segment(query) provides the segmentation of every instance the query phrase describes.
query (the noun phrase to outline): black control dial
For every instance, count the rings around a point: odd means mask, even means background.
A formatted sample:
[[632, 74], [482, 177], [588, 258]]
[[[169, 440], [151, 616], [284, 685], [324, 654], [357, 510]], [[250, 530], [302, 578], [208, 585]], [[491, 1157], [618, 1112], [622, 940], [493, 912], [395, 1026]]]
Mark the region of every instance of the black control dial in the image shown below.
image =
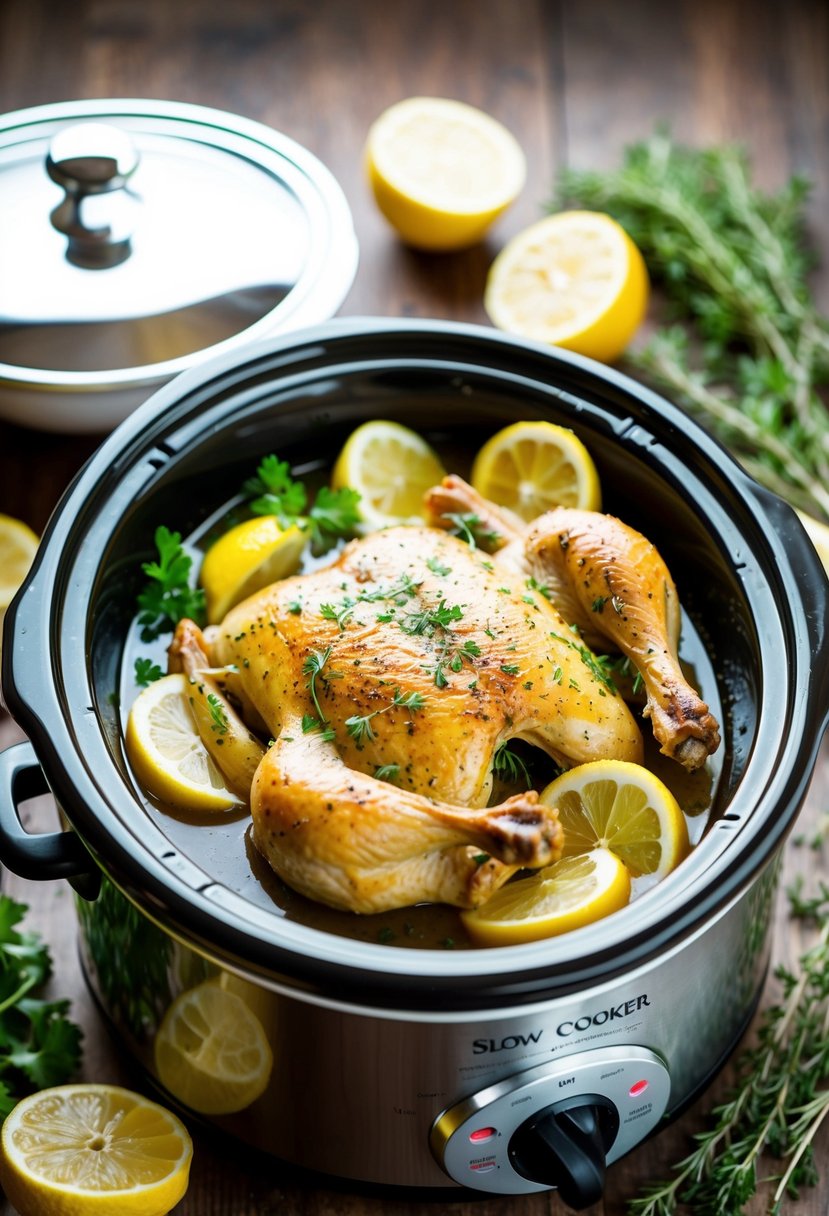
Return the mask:
[[555, 1103], [537, 1112], [513, 1132], [507, 1152], [514, 1169], [528, 1180], [557, 1188], [563, 1201], [576, 1211], [591, 1206], [601, 1198], [604, 1184], [606, 1156], [619, 1131], [619, 1116], [615, 1105], [604, 1097], [593, 1094], [579, 1094]]

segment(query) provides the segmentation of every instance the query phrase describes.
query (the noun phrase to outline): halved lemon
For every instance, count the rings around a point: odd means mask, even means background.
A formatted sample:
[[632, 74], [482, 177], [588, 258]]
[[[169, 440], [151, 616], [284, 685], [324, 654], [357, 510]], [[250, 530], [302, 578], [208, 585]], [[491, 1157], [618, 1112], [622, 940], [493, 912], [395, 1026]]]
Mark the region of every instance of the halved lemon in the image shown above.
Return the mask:
[[200, 738], [190, 703], [190, 682], [184, 674], [177, 673], [162, 677], [143, 690], [132, 705], [128, 719], [125, 740], [127, 754], [136, 776], [144, 789], [173, 806], [204, 811], [225, 811], [242, 805], [242, 800], [228, 788], [223, 777]]
[[462, 919], [472, 939], [479, 945], [490, 946], [510, 945], [560, 935], [603, 918], [625, 906], [630, 899], [630, 876], [624, 864], [611, 851], [599, 848], [575, 857], [567, 857], [525, 878], [508, 883], [480, 907], [461, 913]]
[[7, 515], [0, 514], [0, 649], [2, 645], [3, 617], [12, 599], [22, 584], [34, 559], [39, 541], [35, 533], [23, 522]]
[[208, 550], [201, 565], [200, 580], [206, 596], [208, 621], [212, 624], [219, 623], [233, 606], [272, 583], [293, 574], [298, 568], [308, 537], [297, 525], [283, 529], [275, 515], [264, 515], [245, 521], [228, 530]]
[[677, 801], [662, 781], [647, 769], [633, 763], [617, 760], [599, 760], [573, 768], [553, 781], [540, 795], [542, 802], [557, 808], [564, 833], [564, 856], [576, 855], [601, 847], [612, 851], [627, 867], [633, 877], [648, 875], [660, 880], [675, 868], [690, 850], [686, 821]]
[[613, 361], [624, 351], [644, 318], [649, 296], [648, 274], [640, 251], [617, 222], [604, 213], [575, 211], [553, 214], [521, 231], [506, 245], [490, 267], [483, 302], [493, 324], [509, 332], [607, 362]]
[[70, 1084], [40, 1091], [20, 1101], [3, 1123], [0, 1181], [11, 1204], [21, 1216], [162, 1216], [176, 1206], [187, 1190], [193, 1141], [177, 1116], [140, 1095], [116, 1086], [101, 1084]]
[[371, 530], [401, 523], [421, 522], [423, 518], [423, 500], [425, 492], [443, 479], [445, 471], [438, 457], [422, 437], [408, 428], [392, 421], [374, 420], [361, 425], [350, 435], [338, 457], [332, 475], [332, 484], [335, 488], [350, 487], [360, 492], [359, 510], [364, 524]]
[[829, 576], [829, 525], [815, 518], [803, 511], [797, 510], [798, 515], [805, 529], [809, 535], [826, 570]]
[[478, 242], [492, 223], [519, 195], [527, 175], [524, 154], [512, 134], [499, 122], [475, 107], [451, 99], [415, 97], [396, 103], [382, 113], [369, 130], [365, 155], [369, 179], [378, 207], [406, 243], [425, 250], [440, 251], [458, 249]]
[[168, 1009], [157, 1034], [154, 1049], [158, 1078], [174, 1097], [197, 1112], [216, 1115], [238, 1112], [251, 1105], [267, 1088], [273, 1065], [273, 1056], [261, 1023], [245, 1001], [212, 979], [181, 994]]
[[486, 442], [475, 458], [471, 474], [472, 485], [482, 496], [499, 505], [506, 506], [528, 522], [556, 506], [595, 510], [601, 509], [601, 491], [598, 475], [592, 458], [582, 442], [570, 429], [544, 421], [521, 421], [504, 428]]

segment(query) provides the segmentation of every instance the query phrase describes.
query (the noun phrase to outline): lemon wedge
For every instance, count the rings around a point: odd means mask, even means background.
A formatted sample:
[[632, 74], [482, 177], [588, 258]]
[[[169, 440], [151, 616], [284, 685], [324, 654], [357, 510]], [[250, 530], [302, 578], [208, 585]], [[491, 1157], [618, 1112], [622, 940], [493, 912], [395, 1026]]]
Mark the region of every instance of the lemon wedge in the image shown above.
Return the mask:
[[610, 915], [628, 903], [631, 890], [629, 872], [617, 856], [608, 850], [599, 848], [575, 857], [566, 857], [528, 877], [508, 883], [479, 908], [461, 913], [462, 919], [473, 941], [482, 946], [512, 945], [558, 935], [579, 928]]
[[386, 109], [369, 129], [365, 157], [369, 179], [379, 209], [407, 244], [424, 250], [439, 251], [454, 250], [475, 244], [522, 190], [526, 175], [526, 162], [519, 144], [503, 125], [479, 109], [454, 100], [413, 96]]
[[267, 1088], [273, 1065], [273, 1056], [262, 1025], [245, 1000], [212, 979], [181, 994], [168, 1009], [155, 1039], [155, 1061], [158, 1078], [174, 1097], [197, 1112], [214, 1115], [238, 1112], [251, 1105]]
[[71, 1084], [43, 1090], [19, 1101], [3, 1124], [0, 1181], [8, 1199], [21, 1216], [112, 1216], [165, 1216], [187, 1191], [192, 1153], [192, 1141], [181, 1120], [159, 1105], [125, 1089], [106, 1084]]
[[611, 362], [622, 354], [645, 316], [649, 294], [648, 276], [641, 253], [618, 223], [604, 213], [571, 211], [551, 215], [517, 234], [495, 259], [488, 274], [484, 300], [485, 308], [493, 324], [507, 332], [564, 348], [600, 361]]
[[332, 475], [332, 485], [336, 488], [351, 487], [361, 495], [359, 508], [363, 524], [371, 530], [402, 523], [423, 522], [423, 495], [446, 475], [439, 459], [423, 438], [410, 429], [392, 421], [374, 420], [361, 425], [350, 435], [336, 461]]
[[475, 458], [471, 474], [472, 485], [482, 496], [499, 505], [507, 507], [528, 522], [556, 506], [595, 510], [601, 509], [601, 491], [598, 475], [592, 458], [582, 442], [570, 429], [544, 421], [521, 421], [504, 428], [486, 442]]
[[633, 877], [648, 875], [657, 880], [667, 875], [687, 856], [690, 848], [686, 822], [676, 799], [663, 783], [647, 769], [629, 762], [617, 760], [601, 760], [578, 766], [561, 775], [545, 788], [539, 797], [546, 805], [558, 808], [560, 822], [564, 830], [564, 856], [577, 855], [600, 847], [610, 850], [625, 864]]
[[200, 738], [190, 702], [190, 683], [185, 675], [178, 673], [162, 677], [143, 690], [133, 704], [128, 718], [125, 741], [128, 758], [138, 780], [145, 790], [173, 806], [203, 811], [225, 811], [242, 805], [242, 800], [228, 788], [223, 777]]
[[296, 525], [283, 529], [275, 515], [264, 515], [245, 521], [228, 530], [206, 552], [200, 572], [200, 581], [206, 596], [208, 621], [212, 624], [219, 623], [233, 606], [269, 585], [296, 572], [307, 540], [306, 534]]
[[14, 596], [22, 584], [32, 564], [39, 542], [35, 533], [23, 522], [7, 515], [0, 514], [0, 649], [2, 645], [2, 628], [5, 612]]

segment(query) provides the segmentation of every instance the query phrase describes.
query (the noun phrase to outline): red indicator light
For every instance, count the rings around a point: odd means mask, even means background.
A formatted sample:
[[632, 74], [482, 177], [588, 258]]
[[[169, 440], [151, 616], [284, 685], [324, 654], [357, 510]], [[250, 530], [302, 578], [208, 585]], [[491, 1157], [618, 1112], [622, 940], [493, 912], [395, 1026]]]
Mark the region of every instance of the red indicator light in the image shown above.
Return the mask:
[[473, 1130], [469, 1135], [469, 1140], [474, 1143], [479, 1143], [493, 1138], [498, 1133], [494, 1127], [484, 1127]]
[[638, 1081], [631, 1086], [629, 1090], [629, 1094], [632, 1098], [636, 1098], [647, 1090], [649, 1083], [648, 1081], [643, 1079]]

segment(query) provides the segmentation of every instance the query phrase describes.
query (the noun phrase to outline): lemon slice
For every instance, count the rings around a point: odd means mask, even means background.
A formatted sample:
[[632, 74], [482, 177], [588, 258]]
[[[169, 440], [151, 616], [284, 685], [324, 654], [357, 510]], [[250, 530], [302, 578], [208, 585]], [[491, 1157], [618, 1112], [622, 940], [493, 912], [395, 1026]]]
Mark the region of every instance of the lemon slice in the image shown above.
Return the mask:
[[128, 719], [125, 740], [127, 754], [138, 781], [145, 790], [173, 806], [204, 811], [224, 811], [242, 805], [242, 800], [228, 789], [222, 776], [200, 738], [190, 703], [190, 683], [184, 674], [172, 674], [155, 681], [141, 692], [132, 706]]
[[524, 185], [527, 164], [516, 138], [500, 123], [482, 111], [459, 101], [415, 96], [397, 103], [382, 113], [369, 130], [366, 148], [366, 163], [370, 182], [378, 207], [406, 243], [425, 250], [440, 251], [458, 249], [478, 242], [495, 219], [514, 201]]
[[504, 428], [486, 442], [474, 460], [471, 476], [472, 485], [482, 496], [499, 505], [507, 507], [529, 522], [556, 506], [601, 510], [601, 493], [599, 479], [593, 460], [584, 445], [570, 429], [544, 421], [522, 421]]
[[200, 573], [200, 581], [205, 591], [209, 624], [219, 623], [233, 606], [272, 583], [293, 574], [298, 568], [307, 537], [298, 526], [283, 529], [275, 515], [265, 515], [248, 520], [228, 530], [208, 550], [204, 557]]
[[581, 927], [603, 918], [625, 906], [630, 898], [630, 877], [624, 864], [611, 851], [599, 848], [575, 857], [566, 857], [528, 877], [507, 884], [478, 909], [462, 912], [462, 919], [471, 937], [477, 944], [487, 946], [510, 945], [558, 935]]
[[557, 807], [564, 832], [564, 856], [583, 853], [598, 846], [610, 850], [624, 862], [633, 877], [647, 875], [662, 879], [688, 854], [690, 847], [685, 819], [675, 798], [663, 783], [647, 769], [629, 762], [617, 760], [600, 760], [572, 768], [548, 785], [540, 796], [545, 805]]
[[370, 530], [402, 523], [423, 522], [423, 495], [446, 475], [439, 459], [423, 438], [411, 430], [395, 422], [375, 419], [358, 427], [349, 437], [337, 459], [332, 476], [332, 485], [336, 488], [351, 487], [361, 494], [359, 509], [364, 524]]
[[211, 980], [181, 994], [168, 1009], [155, 1039], [155, 1063], [159, 1079], [175, 1098], [197, 1112], [214, 1115], [234, 1113], [249, 1107], [267, 1088], [273, 1065], [272, 1052], [260, 1021], [242, 998]]
[[178, 1203], [187, 1190], [192, 1153], [191, 1137], [179, 1119], [159, 1105], [118, 1086], [100, 1084], [71, 1084], [43, 1090], [19, 1101], [3, 1124], [0, 1181], [8, 1199], [21, 1216], [132, 1216], [164, 1216]]
[[814, 546], [829, 576], [829, 525], [814, 518], [801, 510], [796, 511]]
[[35, 533], [23, 522], [9, 516], [0, 514], [0, 649], [2, 645], [3, 617], [12, 599], [22, 584], [35, 556], [39, 541]]
[[561, 347], [608, 363], [623, 353], [645, 315], [649, 293], [648, 275], [640, 252], [622, 228], [612, 218], [602, 213], [573, 211], [548, 216], [515, 236], [494, 260], [488, 275], [484, 300], [486, 310], [494, 325], [511, 333]]

